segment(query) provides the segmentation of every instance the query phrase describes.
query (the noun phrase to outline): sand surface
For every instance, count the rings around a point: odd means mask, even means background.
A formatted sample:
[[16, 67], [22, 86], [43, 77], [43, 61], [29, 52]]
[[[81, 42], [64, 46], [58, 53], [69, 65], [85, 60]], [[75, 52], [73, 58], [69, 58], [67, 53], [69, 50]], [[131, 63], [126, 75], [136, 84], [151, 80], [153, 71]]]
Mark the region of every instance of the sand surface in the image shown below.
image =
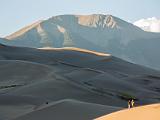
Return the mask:
[[127, 109], [112, 113], [108, 115], [100, 117], [101, 118], [94, 119], [97, 120], [160, 120], [160, 104], [152, 104], [154, 105], [149, 105], [138, 107], [133, 108], [131, 109]]
[[120, 59], [108, 54], [98, 53], [94, 51], [91, 51], [78, 48], [72, 48], [50, 49], [51, 48], [40, 49], [6, 46], [0, 44], [0, 120], [40, 120], [45, 119], [52, 120], [50, 119], [59, 120], [90, 120], [122, 109], [127, 108], [127, 104], [128, 98], [133, 97], [136, 99], [135, 104], [136, 106], [160, 102], [160, 72], [155, 70], [124, 61], [125, 60]]
[[98, 116], [102, 115], [106, 113], [110, 113], [114, 111], [121, 109], [117, 107], [114, 107], [102, 105], [95, 104], [83, 102], [72, 100], [67, 99], [69, 100], [64, 100], [49, 104], [49, 105], [45, 107], [27, 114], [16, 119], [14, 120], [54, 120], [52, 119], [57, 120], [89, 120], [93, 119]]

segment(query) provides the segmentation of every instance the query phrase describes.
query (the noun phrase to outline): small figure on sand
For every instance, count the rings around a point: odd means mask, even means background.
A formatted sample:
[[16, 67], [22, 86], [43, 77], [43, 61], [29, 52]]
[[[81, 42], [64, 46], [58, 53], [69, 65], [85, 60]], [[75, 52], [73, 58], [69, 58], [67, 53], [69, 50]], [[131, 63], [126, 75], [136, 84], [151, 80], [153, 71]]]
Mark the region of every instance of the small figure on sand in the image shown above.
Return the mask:
[[134, 107], [134, 100], [132, 98], [131, 103], [131, 107]]
[[130, 108], [134, 107], [134, 100], [133, 99], [129, 99], [128, 104], [128, 108]]
[[128, 108], [131, 108], [131, 100], [129, 98], [128, 103]]
[[48, 104], [48, 102], [45, 103]]

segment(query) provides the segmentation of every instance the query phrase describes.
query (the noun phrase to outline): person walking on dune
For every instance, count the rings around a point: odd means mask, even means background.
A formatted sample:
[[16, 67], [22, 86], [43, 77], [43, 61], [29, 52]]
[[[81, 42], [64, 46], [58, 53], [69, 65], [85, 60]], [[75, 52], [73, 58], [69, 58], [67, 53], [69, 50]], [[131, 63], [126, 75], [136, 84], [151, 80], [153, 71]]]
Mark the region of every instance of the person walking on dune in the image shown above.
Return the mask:
[[134, 100], [132, 98], [131, 103], [131, 107], [134, 107]]
[[129, 98], [128, 103], [128, 108], [131, 108], [131, 100]]
[[134, 100], [133, 99], [129, 99], [128, 104], [128, 108], [130, 108], [134, 107]]

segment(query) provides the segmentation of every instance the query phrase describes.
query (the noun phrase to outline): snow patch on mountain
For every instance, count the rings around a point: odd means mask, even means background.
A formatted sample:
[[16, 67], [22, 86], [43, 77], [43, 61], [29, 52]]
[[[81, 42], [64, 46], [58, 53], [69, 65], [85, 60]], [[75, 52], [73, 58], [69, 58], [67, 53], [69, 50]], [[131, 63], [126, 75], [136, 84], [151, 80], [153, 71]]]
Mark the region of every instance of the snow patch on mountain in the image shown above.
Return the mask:
[[139, 21], [134, 22], [134, 26], [135, 25], [139, 27], [145, 31], [152, 32], [160, 32], [160, 19], [156, 18], [157, 17], [153, 17], [151, 18], [143, 19], [137, 20]]

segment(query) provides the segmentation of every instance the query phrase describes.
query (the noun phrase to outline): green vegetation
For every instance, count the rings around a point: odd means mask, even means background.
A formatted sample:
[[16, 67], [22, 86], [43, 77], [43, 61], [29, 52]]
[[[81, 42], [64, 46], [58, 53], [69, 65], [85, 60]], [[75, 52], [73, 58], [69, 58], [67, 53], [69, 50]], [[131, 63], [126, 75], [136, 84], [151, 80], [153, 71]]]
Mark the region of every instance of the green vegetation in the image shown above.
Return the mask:
[[136, 100], [137, 99], [136, 96], [129, 94], [131, 93], [123, 92], [119, 92], [119, 95], [118, 96], [123, 99], [127, 100], [130, 99], [135, 99]]

